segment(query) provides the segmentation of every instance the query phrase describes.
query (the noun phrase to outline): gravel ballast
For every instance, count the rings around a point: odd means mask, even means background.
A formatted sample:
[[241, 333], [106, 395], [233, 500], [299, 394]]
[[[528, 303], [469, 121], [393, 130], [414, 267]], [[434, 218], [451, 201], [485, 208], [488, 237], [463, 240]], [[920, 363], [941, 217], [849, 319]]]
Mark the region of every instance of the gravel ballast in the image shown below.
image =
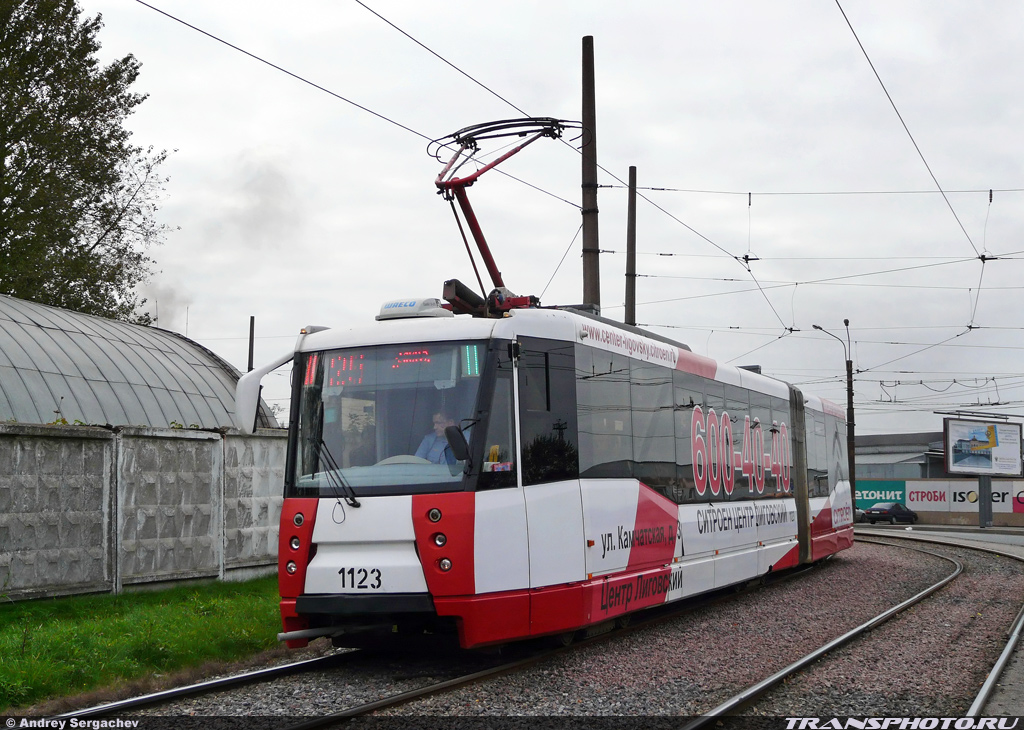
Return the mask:
[[[859, 542], [852, 548], [802, 575], [666, 621], [561, 654], [525, 670], [387, 710], [386, 716], [696, 716], [952, 573], [953, 565], [940, 558], [900, 548]], [[909, 610], [817, 663], [799, 678], [787, 682], [745, 713], [772, 716], [963, 716], [1004, 642], [1004, 633], [1021, 606], [1019, 597], [1024, 595], [1024, 574], [1019, 563], [958, 548], [935, 548], [963, 560], [966, 573], [923, 605]], [[503, 662], [499, 656], [472, 653], [453, 657], [378, 656], [323, 672], [311, 673], [165, 705], [140, 714], [290, 717], [323, 715]]]
[[[699, 715], [799, 658], [950, 574], [954, 566], [938, 558], [897, 548], [860, 543], [807, 575], [621, 638], [556, 658], [541, 668], [391, 710], [388, 714], [585, 715]], [[837, 661], [823, 659], [802, 679], [788, 683], [750, 713], [774, 716], [822, 715], [837, 716], [963, 715], [1002, 647], [1002, 635], [1020, 608], [1019, 596], [1024, 596], [1024, 573], [1015, 562], [951, 548], [967, 565], [964, 575], [931, 600], [930, 606], [910, 609], [842, 651]]]

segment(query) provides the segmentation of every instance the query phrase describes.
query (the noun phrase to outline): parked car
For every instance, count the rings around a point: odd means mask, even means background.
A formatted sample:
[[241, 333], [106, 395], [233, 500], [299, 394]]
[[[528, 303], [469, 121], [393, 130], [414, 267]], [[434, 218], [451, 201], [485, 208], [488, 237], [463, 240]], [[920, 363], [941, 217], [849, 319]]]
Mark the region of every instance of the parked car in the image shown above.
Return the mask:
[[905, 522], [909, 524], [913, 524], [917, 521], [918, 517], [917, 513], [898, 502], [881, 502], [876, 504], [864, 511], [864, 519], [872, 524], [879, 522], [888, 522], [893, 525], [897, 522]]
[[865, 511], [859, 508], [855, 507], [854, 510], [854, 523], [860, 523], [865, 522]]

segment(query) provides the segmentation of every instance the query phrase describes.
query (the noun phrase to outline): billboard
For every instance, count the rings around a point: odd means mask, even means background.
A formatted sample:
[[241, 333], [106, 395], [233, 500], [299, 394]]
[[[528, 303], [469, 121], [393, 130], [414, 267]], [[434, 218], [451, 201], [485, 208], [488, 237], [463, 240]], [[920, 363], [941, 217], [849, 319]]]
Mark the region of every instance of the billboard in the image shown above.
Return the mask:
[[[918, 513], [940, 512], [951, 513], [979, 513], [980, 489], [977, 479], [955, 480], [908, 480], [902, 481], [858, 480], [856, 494], [857, 498], [856, 507], [866, 509], [876, 503], [892, 501], [900, 502]], [[1024, 513], [1024, 480], [1008, 480], [1001, 479], [991, 482], [992, 513]]]
[[[917, 512], [951, 512], [957, 504], [954, 500], [959, 494], [959, 490], [965, 485], [969, 485], [972, 489], [977, 490], [977, 480], [965, 480], [954, 482], [946, 480], [932, 480], [925, 482], [908, 482], [906, 492], [906, 506]], [[959, 506], [956, 511], [960, 511]]]
[[947, 418], [944, 422], [944, 443], [947, 473], [983, 476], [1023, 476], [1021, 452], [1021, 424]]
[[906, 482], [902, 480], [897, 481], [885, 480], [858, 480], [855, 497], [855, 506], [861, 509], [866, 509], [879, 502], [907, 502], [906, 489]]

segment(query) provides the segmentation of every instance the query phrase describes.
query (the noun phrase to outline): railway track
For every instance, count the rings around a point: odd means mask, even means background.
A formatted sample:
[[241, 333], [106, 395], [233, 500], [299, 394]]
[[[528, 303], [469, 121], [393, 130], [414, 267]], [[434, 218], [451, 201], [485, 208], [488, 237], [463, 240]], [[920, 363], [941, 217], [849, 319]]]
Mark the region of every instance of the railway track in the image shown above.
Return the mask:
[[[331, 687], [333, 692], [351, 694], [344, 702], [326, 704], [315, 718], [300, 719], [299, 715], [314, 714], [307, 708], [281, 718], [282, 722], [297, 722], [290, 727], [305, 729], [333, 724], [351, 717], [370, 714], [432, 714], [446, 704], [459, 702], [465, 707], [467, 696], [476, 696], [481, 705], [488, 706], [486, 698], [498, 686], [520, 683], [523, 676], [550, 671], [543, 667], [578, 662], [580, 657], [593, 652], [612, 657], [632, 633], [649, 632], [632, 643], [649, 641], [659, 622], [670, 624], [679, 616], [656, 615], [623, 631], [591, 638], [566, 649], [535, 651], [527, 656], [519, 656], [511, 661], [492, 656], [490, 666], [467, 667], [446, 663], [447, 675], [430, 668], [428, 661], [413, 671], [409, 681], [392, 681], [376, 692], [348, 693], [343, 678], [349, 673], [362, 674], [370, 684], [382, 684], [371, 679], [379, 673], [379, 667], [358, 658], [358, 651], [327, 658], [332, 661], [301, 663], [290, 669], [283, 668], [248, 678], [237, 677], [170, 693], [158, 693], [148, 698], [146, 714], [168, 714], [189, 713], [234, 714], [237, 710], [204, 710], [200, 704], [186, 709], [168, 703], [199, 692], [207, 694], [247, 683], [275, 680], [274, 674], [287, 673], [302, 678], [329, 671], [317, 689], [267, 689], [266, 692], [325, 694], [324, 687]], [[736, 693], [734, 684], [731, 695], [711, 706], [705, 698], [721, 696], [721, 691], [703, 693], [705, 704], [659, 708], [656, 712], [668, 711], [705, 720], [730, 714], [779, 714], [782, 706], [771, 690], [784, 681], [794, 682], [794, 673], [817, 671], [830, 660], [820, 661], [824, 656], [838, 654], [842, 647], [872, 635], [879, 636], [884, 630], [884, 622], [925, 601], [963, 574], [956, 564], [965, 562], [962, 557], [945, 555], [941, 558], [948, 567], [941, 580], [865, 621], [859, 621], [854, 628], [845, 630], [798, 661], [774, 671]], [[90, 717], [125, 713], [140, 706], [127, 703], [115, 703], [63, 716]], [[720, 595], [711, 600], [687, 607], [687, 612], [698, 612], [703, 608], [719, 612], [715, 605], [727, 606], [730, 596]], [[792, 710], [797, 715], [810, 715], [827, 709], [822, 706], [809, 713], [806, 707]], [[547, 708], [537, 707], [525, 710], [532, 714], [553, 714]], [[409, 663], [397, 658], [388, 671], [397, 674], [399, 665]], [[983, 700], [974, 714], [986, 715]], [[772, 586], [765, 589], [765, 596], [782, 589]], [[503, 682], [492, 681], [503, 676], [509, 677]], [[756, 606], [757, 597], [747, 600]], [[968, 574], [973, 569], [968, 560]], [[226, 707], [217, 701], [213, 706]], [[847, 711], [836, 716], [854, 714]], [[966, 548], [944, 548], [962, 551]], [[898, 537], [889, 532], [885, 537]]]
[[[964, 573], [964, 563], [958, 558], [925, 548], [900, 545], [906, 549], [914, 550], [935, 556], [949, 562], [950, 570], [946, 576], [904, 601], [884, 611], [823, 645], [762, 680], [743, 689], [716, 706], [702, 711], [699, 716], [683, 727], [688, 730], [721, 723], [722, 719], [752, 710], [757, 714], [758, 700], [774, 688], [795, 677], [837, 650], [864, 637], [909, 609], [918, 606], [959, 578]], [[994, 714], [986, 712], [987, 701], [1020, 636], [1024, 622], [1023, 607], [1007, 631], [1008, 639], [1003, 651], [965, 715], [970, 718]], [[329, 724], [339, 719], [375, 712], [466, 684], [460, 681], [430, 689], [418, 694], [378, 702], [364, 707], [352, 708], [344, 713], [299, 727], [304, 730]], [[879, 545], [894, 545], [901, 535], [885, 535], [889, 540], [870, 541]], [[971, 547], [975, 551], [987, 552], [1003, 557], [1013, 557], [1000, 550], [989, 550]], [[806, 716], [811, 714], [806, 707], [787, 713], [791, 716]], [[777, 703], [767, 715], [782, 716]], [[938, 544], [951, 544], [936, 539]]]
[[[741, 714], [759, 715], [769, 717], [804, 717], [823, 714], [830, 717], [845, 717], [858, 715], [903, 717], [917, 715], [931, 715], [904, 704], [872, 703], [858, 712], [851, 711], [850, 705], [828, 707], [806, 703], [806, 693], [796, 690], [789, 694], [802, 695], [803, 703], [771, 697], [772, 689], [805, 673], [814, 665], [827, 664], [826, 657], [869, 636], [883, 642], [892, 640], [881, 638], [890, 621], [912, 608], [922, 614], [930, 598], [934, 603], [945, 588], [958, 579], [968, 579], [978, 572], [977, 558], [969, 559], [953, 556], [942, 550], [915, 549], [937, 557], [949, 563], [948, 572], [932, 585], [817, 648], [783, 668], [731, 695], [716, 705], [696, 705], [698, 709], [687, 714], [696, 717], [688, 727], [693, 728], [719, 722], [725, 717]], [[994, 715], [985, 711], [985, 690], [984, 686], [975, 699], [970, 711], [956, 713], [957, 717]], [[1008, 634], [1019, 635], [1020, 618], [1019, 614]], [[904, 668], [912, 674], [928, 676], [928, 669]], [[998, 671], [992, 670], [986, 685], [994, 684]], [[957, 546], [954, 550], [977, 554], [977, 550]], [[767, 693], [771, 701], [766, 707], [760, 698]], [[1004, 551], [987, 551], [1006, 558]], [[964, 596], [956, 596], [950, 600], [962, 601]], [[825, 686], [832, 687], [841, 684], [825, 682]], [[940, 605], [933, 610], [941, 612], [946, 609]], [[950, 646], [955, 648], [956, 644], [952, 636]], [[963, 575], [968, 562], [969, 574]], [[839, 687], [843, 692], [850, 687]]]
[[[798, 660], [766, 679], [742, 690], [687, 725], [685, 730], [694, 730], [727, 716], [750, 712], [759, 715], [759, 699], [784, 682], [791, 681], [831, 652], [865, 637], [872, 631], [913, 606], [918, 606], [962, 575], [964, 571], [964, 563], [942, 551], [915, 546], [899, 545], [908, 549], [929, 553], [942, 558], [957, 566], [949, 575], [906, 601], [879, 615]], [[964, 717], [977, 717], [997, 715], [988, 705], [991, 695], [1016, 648], [1024, 625], [1024, 606], [1022, 606], [1006, 632], [1006, 643], [966, 712]], [[965, 545], [964, 541], [953, 538], [928, 537], [890, 532], [867, 533], [879, 538], [874, 543], [894, 545], [894, 541], [913, 542], [972, 550], [1024, 562], [1022, 558], [997, 548], [985, 548], [975, 545]], [[785, 702], [769, 703], [770, 709], [766, 714], [793, 716], [805, 716], [810, 714], [805, 707], [784, 713]], [[864, 537], [858, 536], [858, 541], [867, 542]], [[844, 713], [822, 713], [818, 714], [839, 715]]]
[[[514, 658], [508, 661], [490, 661], [490, 666], [364, 702], [358, 702], [350, 707], [290, 726], [296, 728], [313, 728], [328, 725], [343, 719], [361, 716], [526, 669], [558, 655], [656, 625], [733, 598], [737, 595], [759, 589], [763, 586], [795, 579], [809, 567], [751, 582], [745, 586], [723, 590], [679, 604], [670, 604], [630, 616], [628, 620], [595, 627], [590, 636], [578, 631], [574, 642], [565, 641], [563, 637], [552, 637], [534, 642], [527, 642], [506, 647], [503, 654], [511, 654]], [[139, 711], [158, 712], [181, 701], [255, 685], [271, 686], [279, 680], [303, 674], [340, 671], [366, 661], [376, 661], [378, 657], [371, 652], [353, 650], [347, 652], [241, 673], [73, 711], [54, 716], [53, 720], [64, 720], [106, 717]], [[461, 656], [487, 657], [487, 654], [461, 652]]]
[[[997, 659], [966, 713], [966, 717], [975, 717], [1005, 714], [1002, 698], [998, 696], [1000, 682], [1018, 657], [1017, 649], [1024, 630], [1024, 604], [1005, 633], [1006, 641]], [[1024, 564], [1024, 548], [1011, 546], [1000, 546], [996, 544], [991, 547], [984, 547], [969, 538], [948, 536], [944, 539], [918, 533], [913, 535], [905, 533], [899, 536], [917, 542], [965, 546], [977, 551], [1009, 558]], [[1017, 665], [1012, 668], [1014, 676], [1012, 680], [1015, 685], [1021, 681], [1024, 667]], [[1023, 700], [1013, 697], [1009, 702], [1014, 707], [1020, 707]], [[1012, 714], [1019, 714], [1019, 710], [1015, 710]], [[888, 535], [882, 532], [877, 534]]]
[[350, 660], [356, 652], [348, 652], [294, 662], [212, 679], [186, 686], [155, 692], [132, 698], [106, 703], [53, 716], [52, 720], [69, 720], [73, 718], [83, 719], [109, 716], [149, 706], [166, 704], [182, 698], [193, 697], [226, 690], [235, 687], [267, 682], [299, 673], [321, 670], [336, 667]]

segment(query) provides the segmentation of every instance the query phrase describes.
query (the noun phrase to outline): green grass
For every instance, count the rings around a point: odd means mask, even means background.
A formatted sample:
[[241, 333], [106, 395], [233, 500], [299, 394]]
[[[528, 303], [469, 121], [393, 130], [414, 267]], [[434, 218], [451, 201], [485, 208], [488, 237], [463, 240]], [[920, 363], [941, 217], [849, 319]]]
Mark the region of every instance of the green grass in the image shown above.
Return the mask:
[[276, 646], [276, 634], [280, 629], [276, 578], [271, 577], [240, 583], [216, 583], [118, 595], [95, 595], [0, 604], [0, 711], [30, 705], [45, 699], [78, 693], [140, 678], [185, 669], [211, 661], [235, 661]]

